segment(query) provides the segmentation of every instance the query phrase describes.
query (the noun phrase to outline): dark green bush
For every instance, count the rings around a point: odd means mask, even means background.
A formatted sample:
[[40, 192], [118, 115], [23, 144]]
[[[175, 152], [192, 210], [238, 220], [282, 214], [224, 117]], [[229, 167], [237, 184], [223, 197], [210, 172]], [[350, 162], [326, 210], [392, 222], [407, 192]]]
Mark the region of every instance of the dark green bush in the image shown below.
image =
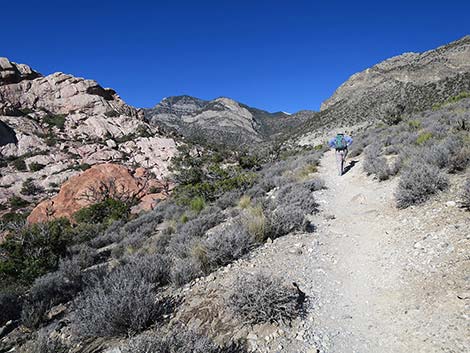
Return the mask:
[[100, 224], [101, 223], [106, 224], [110, 224], [115, 221], [128, 219], [130, 212], [130, 206], [125, 203], [126, 202], [110, 198], [108, 198], [103, 201], [81, 209], [74, 214], [74, 218], [77, 222], [82, 223]]
[[40, 163], [34, 162], [33, 162], [29, 164], [29, 170], [32, 172], [34, 172], [42, 170], [45, 166], [45, 165]]
[[63, 130], [65, 126], [66, 116], [61, 114], [55, 115], [49, 114], [51, 115], [48, 115], [43, 118], [43, 122], [51, 126], [54, 126], [61, 130]]
[[5, 293], [7, 292], [1, 293], [0, 291], [0, 327], [10, 320], [15, 320], [19, 318], [21, 313], [21, 302], [17, 295], [12, 293]]
[[36, 185], [33, 180], [32, 178], [28, 178], [22, 183], [22, 187], [20, 191], [21, 194], [31, 196], [36, 195], [40, 193], [45, 190], [41, 187]]
[[14, 210], [21, 209], [19, 208], [27, 207], [30, 203], [26, 200], [25, 200], [18, 196], [12, 196], [9, 200], [10, 207]]
[[16, 234], [9, 235], [0, 245], [0, 251], [3, 255], [0, 261], [0, 277], [10, 278], [21, 283], [32, 283], [34, 279], [52, 270], [56, 269], [60, 258], [66, 255], [68, 245], [72, 243], [71, 229], [70, 224], [66, 219], [59, 219], [46, 223], [36, 224], [25, 227]]
[[27, 166], [24, 160], [19, 158], [17, 159], [15, 159], [12, 164], [18, 171], [27, 171]]

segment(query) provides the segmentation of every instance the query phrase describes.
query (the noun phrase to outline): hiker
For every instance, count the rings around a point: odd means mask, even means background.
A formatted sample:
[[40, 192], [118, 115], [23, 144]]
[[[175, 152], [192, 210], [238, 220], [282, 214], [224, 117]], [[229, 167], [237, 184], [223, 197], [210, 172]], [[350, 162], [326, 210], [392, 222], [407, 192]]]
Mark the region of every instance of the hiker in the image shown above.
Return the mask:
[[350, 136], [346, 135], [343, 133], [338, 133], [335, 137], [329, 140], [328, 144], [331, 148], [335, 148], [336, 158], [338, 169], [339, 176], [343, 175], [344, 168], [344, 164], [348, 151], [348, 147], [352, 144], [353, 140]]

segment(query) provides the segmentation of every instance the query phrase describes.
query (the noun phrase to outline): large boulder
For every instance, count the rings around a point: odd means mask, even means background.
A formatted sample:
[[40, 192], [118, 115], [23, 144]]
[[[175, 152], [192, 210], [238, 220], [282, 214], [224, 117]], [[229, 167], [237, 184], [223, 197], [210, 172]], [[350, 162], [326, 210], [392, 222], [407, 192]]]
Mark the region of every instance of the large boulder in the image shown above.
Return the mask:
[[[48, 221], [52, 219], [64, 217], [73, 221], [73, 215], [78, 211], [83, 208], [99, 201], [102, 195], [95, 194], [103, 187], [108, 188], [112, 194], [117, 197], [135, 197], [144, 201], [134, 209], [140, 211], [151, 209], [155, 204], [153, 201], [162, 199], [166, 197], [165, 192], [159, 193], [155, 193], [155, 189], [161, 186], [162, 181], [153, 180], [149, 180], [148, 176], [139, 169], [138, 173], [134, 173], [125, 166], [111, 163], [107, 163], [93, 166], [79, 175], [72, 177], [62, 185], [58, 194], [54, 197], [41, 203], [35, 207], [27, 219], [29, 223], [35, 223]], [[152, 197], [144, 197], [151, 192], [152, 192]]]

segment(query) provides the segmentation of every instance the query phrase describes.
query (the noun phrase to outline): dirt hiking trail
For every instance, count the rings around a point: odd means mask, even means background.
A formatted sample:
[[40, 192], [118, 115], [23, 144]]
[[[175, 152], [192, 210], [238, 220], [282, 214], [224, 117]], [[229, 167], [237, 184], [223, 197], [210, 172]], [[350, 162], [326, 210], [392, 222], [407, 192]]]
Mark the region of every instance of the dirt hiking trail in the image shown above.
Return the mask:
[[[317, 173], [313, 175], [324, 180], [327, 187], [312, 194], [319, 204], [321, 212], [310, 217], [316, 228], [313, 233], [296, 232], [267, 243], [255, 250], [248, 256], [218, 271], [190, 289], [200, 295], [201, 300], [194, 302], [194, 310], [188, 310], [186, 321], [211, 322], [208, 318], [224, 312], [224, 301], [219, 299], [222, 288], [230, 293], [232, 283], [238, 274], [261, 272], [284, 279], [287, 284], [296, 282], [307, 297], [305, 318], [294, 320], [291, 326], [281, 325], [259, 325], [237, 329], [241, 337], [247, 337], [251, 351], [265, 353], [458, 353], [469, 352], [469, 305], [468, 274], [470, 269], [468, 256], [469, 224], [468, 212], [447, 205], [452, 193], [443, 193], [424, 205], [403, 210], [396, 210], [393, 193], [398, 179], [379, 182], [363, 173], [362, 157], [347, 159], [354, 164], [343, 176], [338, 176], [334, 152], [329, 150], [323, 157]], [[206, 326], [208, 332], [225, 331], [228, 336], [234, 333], [228, 317], [224, 314], [221, 319]]]
[[[300, 333], [300, 340], [315, 342], [317, 351], [341, 353], [432, 352], [468, 352], [468, 337], [465, 322], [455, 326], [455, 318], [465, 312], [463, 302], [451, 293], [452, 300], [447, 299], [448, 293], [436, 292], [435, 303], [426, 303], [421, 298], [426, 294], [427, 281], [422, 282], [420, 275], [409, 271], [414, 255], [413, 236], [403, 231], [417, 231], [404, 223], [409, 215], [396, 209], [393, 196], [397, 181], [377, 182], [363, 173], [362, 158], [348, 158], [347, 165], [353, 166], [342, 176], [338, 176], [334, 151], [324, 154], [319, 170], [319, 177], [325, 181], [327, 188], [317, 193], [316, 197], [321, 206], [323, 221], [317, 220], [318, 228], [313, 235], [314, 240], [287, 268], [297, 268], [298, 280], [312, 298], [309, 324]], [[284, 351], [316, 351], [292, 347]], [[437, 279], [431, 277], [430, 284]], [[442, 304], [438, 306], [441, 297]]]
[[400, 267], [391, 260], [392, 253], [388, 237], [396, 226], [396, 211], [392, 203], [393, 195], [390, 183], [377, 183], [363, 174], [361, 160], [348, 159], [355, 165], [342, 176], [338, 176], [334, 167], [336, 162], [334, 152], [328, 152], [323, 159], [318, 174], [325, 181], [327, 189], [323, 193], [322, 210], [331, 221], [326, 226], [318, 229], [321, 238], [320, 242], [324, 242], [325, 276], [320, 295], [329, 297], [322, 307], [314, 308], [316, 314], [314, 318], [319, 326], [330, 327], [338, 331], [337, 336], [330, 337], [335, 352], [418, 352], [413, 343], [408, 341], [409, 329], [401, 317], [405, 312], [406, 290], [404, 291], [405, 284], [400, 281]]
[[[298, 283], [308, 296], [308, 317], [293, 326], [284, 336], [271, 341], [269, 347], [260, 344], [258, 352], [354, 353], [468, 352], [468, 317], [465, 313], [466, 292], [460, 292], [465, 286], [465, 272], [468, 272], [468, 249], [462, 241], [468, 228], [468, 216], [463, 212], [431, 205], [429, 210], [396, 210], [393, 195], [397, 179], [380, 183], [363, 172], [361, 157], [347, 159], [354, 165], [342, 176], [338, 176], [334, 151], [329, 151], [322, 158], [317, 175], [325, 181], [326, 189], [314, 193], [322, 211], [311, 220], [318, 226], [315, 232], [292, 234], [278, 239], [262, 248], [248, 262], [248, 268], [256, 268]], [[451, 218], [457, 212], [460, 218]]]

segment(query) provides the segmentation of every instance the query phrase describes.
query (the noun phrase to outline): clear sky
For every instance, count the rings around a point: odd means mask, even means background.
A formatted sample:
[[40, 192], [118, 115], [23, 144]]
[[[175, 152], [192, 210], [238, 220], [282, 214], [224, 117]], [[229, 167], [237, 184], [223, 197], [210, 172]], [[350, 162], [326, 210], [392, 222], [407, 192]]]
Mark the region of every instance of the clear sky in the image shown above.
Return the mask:
[[97, 80], [102, 86], [114, 88], [127, 103], [139, 107], [151, 107], [166, 96], [186, 94], [206, 99], [227, 96], [252, 106], [266, 110], [294, 112], [303, 109], [319, 109], [320, 103], [331, 95], [337, 87], [351, 75], [389, 57], [410, 51], [424, 51], [457, 39], [470, 33], [470, 1], [402, 1], [337, 1], [333, 0], [313, 1], [288, 0], [280, 1], [235, 0], [161, 1], [101, 1], [46, 1], [21, 0], [23, 1], [2, 1], [0, 5], [2, 34], [0, 42], [0, 55], [16, 62], [28, 64], [43, 74], [59, 71]]

